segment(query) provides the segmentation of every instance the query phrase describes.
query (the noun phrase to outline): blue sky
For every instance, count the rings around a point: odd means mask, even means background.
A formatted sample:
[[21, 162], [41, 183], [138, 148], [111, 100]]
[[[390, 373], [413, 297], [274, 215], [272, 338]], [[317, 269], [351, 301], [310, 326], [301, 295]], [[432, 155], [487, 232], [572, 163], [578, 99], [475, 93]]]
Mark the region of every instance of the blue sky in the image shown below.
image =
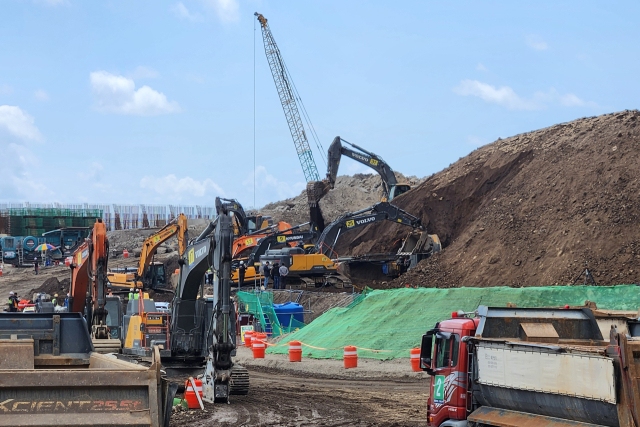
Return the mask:
[[[254, 172], [256, 177], [255, 205], [297, 195], [306, 185], [265, 57], [261, 34], [253, 13], [264, 13], [325, 150], [336, 135], [381, 155], [396, 170], [409, 175], [426, 176], [439, 171], [480, 146], [502, 138], [586, 116], [638, 108], [640, 72], [638, 2], [508, 2], [344, 1], [188, 0], [176, 1], [3, 0], [0, 7], [0, 201], [189, 204], [212, 205], [216, 195], [237, 198], [246, 206], [254, 205]], [[256, 169], [253, 149], [254, 39], [256, 44]], [[369, 172], [366, 168], [348, 159], [341, 162], [341, 173]], [[321, 176], [326, 168], [318, 151], [314, 152]]]

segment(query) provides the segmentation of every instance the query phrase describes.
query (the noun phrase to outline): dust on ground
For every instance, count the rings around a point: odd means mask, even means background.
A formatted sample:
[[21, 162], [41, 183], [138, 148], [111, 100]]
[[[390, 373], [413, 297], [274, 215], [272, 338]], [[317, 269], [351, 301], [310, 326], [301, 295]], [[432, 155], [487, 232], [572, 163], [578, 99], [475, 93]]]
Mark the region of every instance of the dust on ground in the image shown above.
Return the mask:
[[265, 359], [252, 359], [249, 350], [241, 347], [236, 362], [246, 367], [250, 374], [250, 390], [248, 396], [232, 396], [230, 404], [205, 405], [206, 412], [195, 410], [173, 413], [171, 423], [173, 427], [218, 425], [225, 426], [248, 426], [252, 425], [273, 426], [421, 426], [426, 424], [426, 405], [429, 387], [429, 378], [423, 372], [411, 372], [409, 359], [398, 359], [384, 362], [360, 359], [356, 369], [344, 369], [342, 360], [322, 360], [305, 358], [299, 363], [288, 362], [287, 356], [267, 354]]

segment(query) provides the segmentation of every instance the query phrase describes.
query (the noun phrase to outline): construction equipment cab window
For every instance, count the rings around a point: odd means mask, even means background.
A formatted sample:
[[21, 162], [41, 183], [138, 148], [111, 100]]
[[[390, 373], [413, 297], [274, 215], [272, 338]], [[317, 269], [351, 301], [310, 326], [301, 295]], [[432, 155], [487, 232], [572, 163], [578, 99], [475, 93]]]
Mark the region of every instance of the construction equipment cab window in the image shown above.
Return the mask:
[[438, 334], [436, 341], [436, 349], [435, 368], [444, 368], [457, 366], [458, 360], [458, 351], [460, 339], [457, 334]]

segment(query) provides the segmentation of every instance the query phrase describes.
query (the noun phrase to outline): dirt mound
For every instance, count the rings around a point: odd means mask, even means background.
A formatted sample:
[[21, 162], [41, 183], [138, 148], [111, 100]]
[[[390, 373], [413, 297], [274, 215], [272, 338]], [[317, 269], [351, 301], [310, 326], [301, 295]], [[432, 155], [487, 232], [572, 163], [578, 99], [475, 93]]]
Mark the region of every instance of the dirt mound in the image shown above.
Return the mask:
[[[348, 212], [354, 212], [371, 206], [380, 201], [381, 187], [381, 180], [378, 174], [357, 174], [353, 176], [337, 176], [335, 187], [321, 200], [320, 205], [326, 225], [332, 221]], [[275, 222], [280, 221], [285, 221], [293, 225], [309, 222], [309, 211], [306, 190], [299, 195], [290, 199], [269, 204], [259, 210], [261, 214], [273, 216]], [[405, 177], [401, 174], [396, 172], [398, 179], [417, 186], [422, 180], [415, 177]]]
[[51, 277], [46, 280], [41, 286], [37, 288], [31, 289], [27, 295], [30, 299], [34, 293], [43, 293], [48, 294], [52, 296], [56, 294], [60, 296], [65, 296], [69, 292], [70, 284], [70, 280], [68, 279], [59, 280], [55, 277]]
[[[638, 283], [640, 279], [640, 221], [638, 215], [640, 187], [640, 112], [634, 110], [578, 120], [496, 141], [473, 152], [444, 170], [430, 177], [417, 188], [393, 201], [396, 205], [420, 217], [430, 233], [438, 234], [446, 248], [441, 255], [421, 263], [416, 269], [388, 285], [398, 288], [407, 284], [434, 287], [487, 286], [540, 286], [572, 283], [587, 264], [599, 285]], [[381, 223], [356, 233], [338, 249], [339, 253], [361, 254], [372, 251], [387, 251], [407, 231]]]

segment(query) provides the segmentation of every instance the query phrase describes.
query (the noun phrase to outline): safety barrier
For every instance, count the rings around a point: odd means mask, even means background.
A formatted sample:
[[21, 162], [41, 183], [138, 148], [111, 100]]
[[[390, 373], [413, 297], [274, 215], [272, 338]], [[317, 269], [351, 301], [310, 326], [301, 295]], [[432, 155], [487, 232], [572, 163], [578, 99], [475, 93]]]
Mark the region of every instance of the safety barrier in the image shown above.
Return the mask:
[[252, 331], [252, 335], [248, 335], [245, 331], [245, 344], [249, 338], [251, 344], [249, 346], [253, 350], [253, 359], [265, 358], [266, 348], [273, 347], [288, 347], [289, 362], [302, 362], [302, 346], [319, 350], [343, 350], [344, 369], [356, 368], [358, 360], [358, 350], [368, 352], [382, 353], [389, 352], [409, 352], [412, 371], [420, 372], [420, 348], [418, 347], [409, 349], [393, 350], [372, 349], [355, 346], [348, 346], [336, 348], [325, 348], [313, 346], [299, 341], [293, 341], [283, 344], [274, 344], [267, 342], [267, 334]]
[[196, 409], [200, 408], [200, 404], [196, 395], [196, 391], [198, 393], [201, 400], [203, 395], [202, 381], [197, 379], [193, 380], [195, 384], [195, 391], [190, 379], [185, 381], [185, 386], [186, 390], [184, 396], [187, 403], [189, 409]]

